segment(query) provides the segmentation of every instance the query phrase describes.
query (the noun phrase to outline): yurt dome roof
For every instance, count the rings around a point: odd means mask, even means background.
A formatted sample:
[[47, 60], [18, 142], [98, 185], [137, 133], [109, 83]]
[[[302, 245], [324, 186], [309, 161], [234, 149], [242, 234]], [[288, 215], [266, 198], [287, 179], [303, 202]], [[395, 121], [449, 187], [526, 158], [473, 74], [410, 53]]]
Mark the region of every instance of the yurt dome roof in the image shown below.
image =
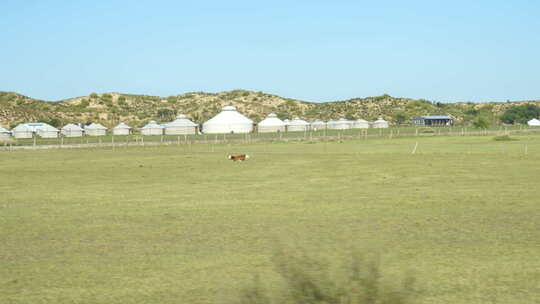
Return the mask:
[[177, 126], [184, 127], [188, 126], [189, 127], [195, 127], [198, 125], [191, 121], [192, 120], [187, 119], [187, 116], [182, 114], [179, 114], [176, 119], [172, 122], [166, 124], [166, 127], [172, 127]]
[[47, 124], [42, 125], [44, 126], [37, 127], [37, 130], [44, 131], [50, 131], [55, 132], [59, 131], [59, 130], [52, 126]]
[[14, 131], [28, 131], [35, 132], [38, 130], [58, 131], [59, 130], [46, 123], [36, 122], [38, 123], [25, 123], [17, 125], [13, 130]]
[[252, 120], [239, 113], [234, 106], [226, 106], [222, 108], [222, 111], [212, 118], [204, 123], [205, 125], [214, 124], [253, 124]]
[[303, 120], [298, 117], [294, 117], [292, 121], [290, 121], [289, 125], [309, 125], [309, 123], [304, 120]]
[[329, 121], [328, 124], [337, 124], [350, 123], [352, 122], [344, 118], [341, 118], [338, 120]]
[[130, 129], [132, 128], [128, 125], [122, 122], [123, 123], [119, 123], [116, 127], [115, 125], [114, 129]]
[[62, 130], [79, 131], [83, 131], [83, 129], [79, 126], [75, 124], [71, 123], [68, 124], [63, 127], [62, 126]]
[[98, 123], [91, 123], [90, 125], [86, 126], [85, 125], [85, 129], [90, 130], [107, 130], [107, 128], [102, 125]]
[[224, 106], [222, 109], [222, 111], [237, 111], [236, 107], [235, 107], [231, 105], [227, 106]]
[[161, 125], [157, 124], [157, 122], [153, 120], [150, 120], [148, 124], [141, 128], [144, 129], [162, 129], [165, 128]]
[[26, 124], [21, 124], [17, 125], [14, 129], [13, 127], [12, 131], [28, 131], [33, 132], [34, 130], [35, 129], [31, 127]]
[[280, 119], [279, 119], [275, 113], [270, 113], [267, 117], [258, 124], [260, 126], [285, 126], [285, 122]]

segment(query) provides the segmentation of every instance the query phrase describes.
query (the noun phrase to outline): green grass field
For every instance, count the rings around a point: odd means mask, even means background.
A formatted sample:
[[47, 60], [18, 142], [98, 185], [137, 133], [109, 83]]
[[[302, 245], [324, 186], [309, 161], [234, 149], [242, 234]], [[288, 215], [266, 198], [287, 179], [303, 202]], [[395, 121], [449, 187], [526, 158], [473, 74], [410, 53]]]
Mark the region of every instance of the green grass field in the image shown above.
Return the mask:
[[[540, 295], [540, 188], [538, 184], [540, 157], [540, 135], [515, 135], [516, 141], [494, 142], [491, 136], [402, 138], [319, 142], [267, 143], [209, 145], [205, 144], [116, 148], [0, 152], [0, 303], [233, 303], [240, 289], [249, 284], [253, 274], [259, 273], [266, 288], [272, 289], [280, 283], [270, 261], [271, 254], [283, 244], [299, 247], [336, 265], [353, 249], [378, 257], [386, 280], [391, 281], [412, 270], [420, 290], [419, 303], [539, 303]], [[228, 153], [249, 153], [253, 158], [244, 163], [232, 163], [225, 158]], [[417, 142], [417, 153], [410, 154]]]

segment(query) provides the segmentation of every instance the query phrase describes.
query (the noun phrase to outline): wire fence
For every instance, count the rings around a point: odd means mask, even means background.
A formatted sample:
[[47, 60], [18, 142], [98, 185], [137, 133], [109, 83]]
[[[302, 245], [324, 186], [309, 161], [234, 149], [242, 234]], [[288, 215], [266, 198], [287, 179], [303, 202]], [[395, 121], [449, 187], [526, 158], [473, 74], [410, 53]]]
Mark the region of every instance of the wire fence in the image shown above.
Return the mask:
[[329, 141], [351, 139], [395, 138], [414, 137], [457, 136], [487, 136], [534, 133], [540, 133], [540, 127], [518, 126], [510, 126], [485, 129], [480, 129], [461, 127], [439, 127], [435, 128], [413, 127], [404, 127], [334, 130], [310, 130], [295, 132], [263, 133], [235, 134], [172, 135], [142, 135], [138, 134], [122, 135], [90, 136], [74, 137], [42, 138], [35, 135], [31, 138], [19, 139], [13, 138], [8, 140], [0, 141], [0, 150], [41, 149], [64, 148], [107, 147], [172, 145], [213, 144], [240, 143], [265, 142], [317, 141]]

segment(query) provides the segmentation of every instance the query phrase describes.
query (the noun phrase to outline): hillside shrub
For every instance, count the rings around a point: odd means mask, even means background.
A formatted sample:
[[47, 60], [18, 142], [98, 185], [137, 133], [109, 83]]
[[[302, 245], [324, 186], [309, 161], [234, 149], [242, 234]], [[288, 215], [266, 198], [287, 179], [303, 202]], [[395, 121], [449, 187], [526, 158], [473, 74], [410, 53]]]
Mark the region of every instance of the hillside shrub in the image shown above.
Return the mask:
[[409, 116], [404, 112], [400, 112], [395, 115], [395, 120], [398, 125], [400, 125], [409, 120]]
[[97, 93], [91, 93], [90, 96], [90, 98], [95, 99], [97, 99], [99, 97]]
[[473, 126], [476, 128], [483, 129], [487, 129], [490, 125], [490, 124], [489, 120], [485, 117], [480, 116], [473, 120]]
[[285, 286], [278, 290], [267, 291], [264, 287], [263, 282], [259, 276], [255, 276], [252, 284], [241, 292], [240, 303], [247, 304], [257, 303], [262, 304], [283, 303], [344, 304], [402, 304], [413, 303], [418, 293], [415, 289], [413, 276], [407, 276], [397, 284], [397, 282], [385, 282], [381, 281], [382, 275], [378, 262], [365, 262], [356, 255], [352, 255], [350, 261], [343, 266], [344, 271], [330, 271], [330, 265], [311, 257], [304, 253], [296, 253], [290, 254], [286, 251], [282, 251], [274, 256], [273, 263], [276, 270]]
[[531, 119], [540, 117], [540, 108], [536, 105], [528, 104], [524, 104], [526, 105], [513, 106], [506, 110], [501, 117], [501, 121], [508, 124], [522, 123], [522, 124], [526, 123]]
[[517, 141], [518, 139], [510, 137], [509, 135], [499, 135], [501, 136], [496, 136], [492, 139], [495, 141]]
[[39, 122], [47, 123], [48, 124], [52, 126], [58, 128], [56, 127], [61, 127], [61, 123], [62, 124], [60, 120], [55, 118], [53, 118], [49, 120], [39, 120]]
[[79, 106], [80, 108], [84, 108], [88, 107], [90, 103], [89, 100], [85, 99], [82, 99], [80, 104]]

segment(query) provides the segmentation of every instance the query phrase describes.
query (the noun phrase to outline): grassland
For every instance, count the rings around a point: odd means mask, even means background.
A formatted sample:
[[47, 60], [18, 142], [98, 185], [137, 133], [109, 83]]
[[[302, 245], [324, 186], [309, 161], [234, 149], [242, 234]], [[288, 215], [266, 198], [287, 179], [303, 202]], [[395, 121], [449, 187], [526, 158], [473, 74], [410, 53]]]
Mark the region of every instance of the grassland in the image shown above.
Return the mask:
[[[0, 152], [0, 303], [230, 303], [256, 272], [260, 274], [266, 288], [271, 289], [280, 284], [270, 262], [271, 253], [282, 244], [292, 244], [337, 264], [353, 248], [379, 257], [386, 280], [390, 281], [407, 271], [413, 271], [421, 291], [418, 303], [537, 303], [540, 296], [540, 190], [537, 177], [540, 160], [540, 135], [513, 135], [518, 141], [494, 141], [491, 136], [395, 138], [317, 142], [204, 144], [91, 149]], [[224, 157], [229, 153], [247, 153], [253, 156], [247, 163], [232, 163]], [[417, 153], [410, 154], [418, 141]]]

